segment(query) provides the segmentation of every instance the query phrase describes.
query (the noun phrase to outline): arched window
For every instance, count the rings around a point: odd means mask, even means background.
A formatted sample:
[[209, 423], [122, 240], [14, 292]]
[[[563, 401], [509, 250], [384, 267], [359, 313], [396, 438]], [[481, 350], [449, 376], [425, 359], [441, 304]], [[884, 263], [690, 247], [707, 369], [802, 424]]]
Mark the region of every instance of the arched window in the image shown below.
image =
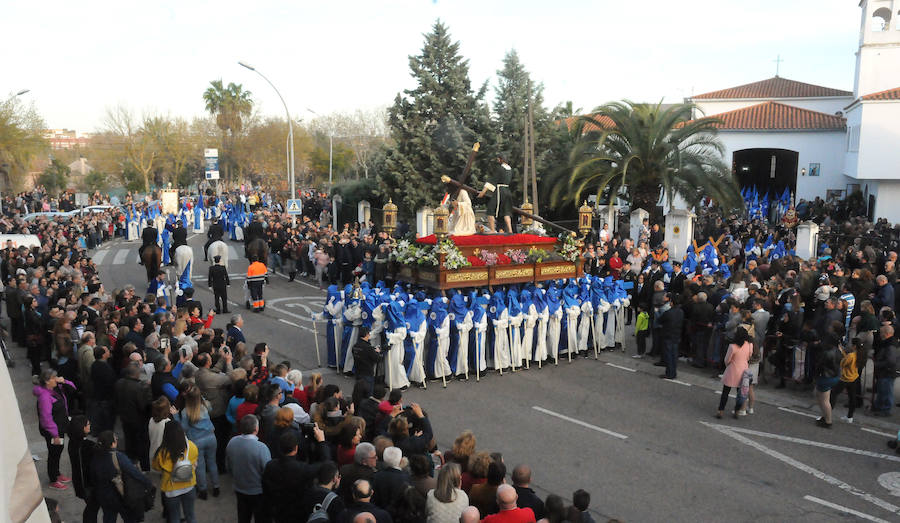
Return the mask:
[[890, 28], [891, 12], [887, 7], [883, 7], [874, 11], [872, 18], [870, 27], [872, 31], [877, 32], [888, 30]]

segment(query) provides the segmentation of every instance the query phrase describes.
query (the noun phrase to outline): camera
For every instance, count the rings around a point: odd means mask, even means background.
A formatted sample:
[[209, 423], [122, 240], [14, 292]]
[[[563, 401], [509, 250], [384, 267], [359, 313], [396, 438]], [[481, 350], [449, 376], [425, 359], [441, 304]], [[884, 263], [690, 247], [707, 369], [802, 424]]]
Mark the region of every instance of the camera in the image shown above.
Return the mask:
[[159, 338], [160, 346], [160, 351], [164, 351], [170, 347], [170, 340], [168, 337], [164, 336]]
[[313, 438], [314, 436], [316, 424], [312, 422], [307, 422], [309, 423], [304, 423], [300, 424], [300, 429], [303, 436], [306, 437]]

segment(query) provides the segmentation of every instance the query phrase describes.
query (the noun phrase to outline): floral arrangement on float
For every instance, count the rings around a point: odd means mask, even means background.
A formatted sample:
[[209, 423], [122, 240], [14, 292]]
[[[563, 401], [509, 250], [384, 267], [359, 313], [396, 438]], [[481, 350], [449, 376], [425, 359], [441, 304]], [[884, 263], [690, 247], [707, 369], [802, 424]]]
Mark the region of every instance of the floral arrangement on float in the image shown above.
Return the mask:
[[566, 233], [562, 233], [558, 238], [560, 242], [559, 256], [566, 261], [573, 262], [577, 261], [580, 255], [581, 251], [576, 238], [573, 234]]
[[472, 264], [456, 245], [456, 244], [449, 239], [444, 239], [437, 243], [433, 251], [439, 260], [439, 254], [443, 253], [446, 256], [443, 264], [443, 269], [453, 270], [471, 266]]

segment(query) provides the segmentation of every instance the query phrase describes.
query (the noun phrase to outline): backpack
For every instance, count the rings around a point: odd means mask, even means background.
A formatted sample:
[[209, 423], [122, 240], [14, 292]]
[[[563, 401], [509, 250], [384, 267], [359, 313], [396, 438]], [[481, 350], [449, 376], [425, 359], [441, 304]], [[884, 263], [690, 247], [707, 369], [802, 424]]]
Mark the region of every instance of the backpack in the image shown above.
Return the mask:
[[187, 483], [192, 481], [194, 468], [192, 463], [188, 458], [189, 442], [184, 453], [179, 460], [175, 461], [170, 477], [171, 481], [177, 483]]
[[337, 497], [337, 494], [333, 492], [329, 492], [323, 500], [323, 502], [315, 505], [313, 511], [307, 520], [307, 523], [325, 523], [330, 521], [330, 518], [327, 512], [331, 502]]

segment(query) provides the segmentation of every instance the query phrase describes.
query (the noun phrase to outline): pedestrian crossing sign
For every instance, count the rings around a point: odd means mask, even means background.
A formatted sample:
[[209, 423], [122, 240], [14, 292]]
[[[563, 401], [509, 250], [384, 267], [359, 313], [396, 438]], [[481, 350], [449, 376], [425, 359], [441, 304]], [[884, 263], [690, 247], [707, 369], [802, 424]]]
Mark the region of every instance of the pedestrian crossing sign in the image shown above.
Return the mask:
[[302, 201], [299, 199], [291, 199], [287, 201], [287, 213], [293, 215], [298, 215], [302, 213]]

